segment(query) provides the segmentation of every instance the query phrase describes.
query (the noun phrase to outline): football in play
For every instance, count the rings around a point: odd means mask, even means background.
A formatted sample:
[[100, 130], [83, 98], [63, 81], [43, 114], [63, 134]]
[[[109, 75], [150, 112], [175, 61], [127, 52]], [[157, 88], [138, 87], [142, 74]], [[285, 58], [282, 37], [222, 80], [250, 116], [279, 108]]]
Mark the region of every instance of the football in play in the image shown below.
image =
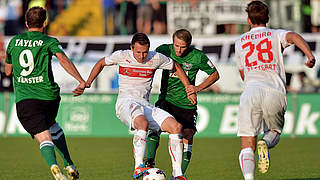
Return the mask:
[[145, 172], [143, 176], [143, 180], [166, 180], [166, 177], [163, 171], [157, 168], [152, 168], [150, 169], [149, 169]]

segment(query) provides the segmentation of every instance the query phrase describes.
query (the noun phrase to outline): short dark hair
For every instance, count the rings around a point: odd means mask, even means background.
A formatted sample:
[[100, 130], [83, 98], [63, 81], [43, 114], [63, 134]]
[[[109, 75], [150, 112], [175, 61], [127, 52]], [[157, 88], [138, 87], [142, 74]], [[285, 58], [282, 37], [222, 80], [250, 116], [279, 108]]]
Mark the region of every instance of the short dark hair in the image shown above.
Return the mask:
[[145, 45], [147, 44], [150, 48], [150, 43], [149, 39], [147, 35], [143, 33], [138, 33], [134, 34], [134, 35], [131, 41], [131, 45], [133, 48], [135, 43], [139, 43], [141, 45]]
[[44, 8], [37, 6], [35, 7], [33, 7], [28, 10], [25, 16], [25, 19], [29, 28], [41, 28], [46, 20], [47, 16], [46, 14], [46, 10]]
[[268, 6], [264, 3], [260, 1], [253, 1], [249, 3], [246, 9], [246, 11], [251, 22], [256, 25], [261, 24], [267, 24], [269, 20], [269, 13]]
[[192, 36], [190, 32], [188, 30], [184, 29], [180, 29], [176, 31], [175, 32], [172, 37], [174, 42], [174, 38], [177, 37], [177, 38], [186, 42], [188, 46], [190, 46], [192, 41]]

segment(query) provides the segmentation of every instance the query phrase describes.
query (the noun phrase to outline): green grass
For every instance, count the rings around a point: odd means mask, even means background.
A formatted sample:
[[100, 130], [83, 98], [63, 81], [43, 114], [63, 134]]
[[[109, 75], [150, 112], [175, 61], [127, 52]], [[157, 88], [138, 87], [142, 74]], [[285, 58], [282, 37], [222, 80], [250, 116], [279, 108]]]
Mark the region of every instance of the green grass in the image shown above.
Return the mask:
[[[132, 176], [133, 168], [132, 142], [131, 138], [68, 138], [67, 140], [72, 157], [80, 173], [81, 180], [130, 180]], [[256, 169], [256, 179], [261, 180], [272, 180], [276, 179], [287, 180], [313, 180], [320, 179], [320, 138], [282, 138], [277, 147], [271, 150], [271, 167], [268, 173], [264, 174], [259, 174]], [[238, 161], [238, 156], [240, 148], [240, 143], [238, 138], [196, 138], [195, 141], [191, 163], [187, 171], [187, 176], [189, 180], [243, 180]], [[36, 141], [29, 138], [0, 138], [0, 180], [44, 180], [53, 179], [47, 165], [40, 155], [39, 146]], [[169, 178], [171, 174], [171, 164], [167, 146], [168, 139], [163, 137], [157, 156], [157, 167], [165, 171]], [[63, 164], [59, 156], [59, 164]]]

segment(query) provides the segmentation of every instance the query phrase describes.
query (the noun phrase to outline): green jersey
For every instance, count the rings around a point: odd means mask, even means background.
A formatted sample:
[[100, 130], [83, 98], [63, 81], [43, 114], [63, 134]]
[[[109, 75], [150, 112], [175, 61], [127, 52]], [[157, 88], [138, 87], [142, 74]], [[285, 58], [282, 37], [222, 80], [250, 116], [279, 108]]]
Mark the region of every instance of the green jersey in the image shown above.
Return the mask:
[[32, 99], [49, 100], [53, 100], [58, 98], [60, 93], [60, 89], [57, 83], [55, 83], [52, 71], [51, 62], [52, 56], [58, 53], [64, 53], [60, 44], [58, 40], [49, 36], [45, 35], [38, 31], [28, 31], [18, 35], [11, 39], [8, 46], [7, 51], [6, 61], [8, 64], [12, 64], [13, 68], [14, 88], [16, 99], [15, 101], [18, 102], [24, 99]]
[[[165, 44], [158, 47], [156, 51], [161, 53], [171, 58], [177, 62], [183, 69], [188, 77], [189, 80], [192, 85], [195, 85], [196, 75], [199, 70], [203, 71], [210, 75], [217, 70], [212, 63], [205, 54], [201, 51], [195, 48], [191, 47], [187, 50], [188, 52], [184, 57], [180, 57], [176, 56], [174, 49], [173, 44]], [[184, 86], [178, 77], [171, 71], [167, 70], [163, 70], [162, 74], [161, 85], [159, 99], [164, 99], [174, 105], [181, 108], [190, 109], [196, 109], [196, 105], [193, 105], [187, 97]]]

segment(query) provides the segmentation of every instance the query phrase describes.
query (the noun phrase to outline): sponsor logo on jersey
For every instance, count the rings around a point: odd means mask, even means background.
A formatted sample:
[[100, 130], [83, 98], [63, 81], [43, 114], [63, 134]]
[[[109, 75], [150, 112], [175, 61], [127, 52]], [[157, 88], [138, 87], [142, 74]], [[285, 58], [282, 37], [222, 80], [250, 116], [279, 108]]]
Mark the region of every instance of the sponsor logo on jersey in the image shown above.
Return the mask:
[[154, 71], [156, 70], [152, 69], [141, 68], [125, 67], [119, 66], [119, 74], [131, 77], [148, 78], [152, 78], [154, 74]]

